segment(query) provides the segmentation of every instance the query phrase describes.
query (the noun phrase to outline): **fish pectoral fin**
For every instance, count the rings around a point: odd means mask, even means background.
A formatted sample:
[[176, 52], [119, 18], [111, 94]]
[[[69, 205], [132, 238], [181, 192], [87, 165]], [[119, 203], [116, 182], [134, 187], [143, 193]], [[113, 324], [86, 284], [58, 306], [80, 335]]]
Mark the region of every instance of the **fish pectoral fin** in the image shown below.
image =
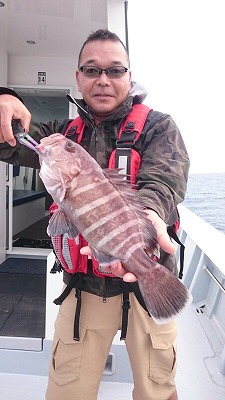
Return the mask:
[[69, 238], [73, 238], [77, 237], [79, 233], [80, 233], [78, 229], [75, 225], [70, 222], [72, 221], [68, 221], [68, 231], [67, 231]]
[[114, 257], [110, 255], [107, 255], [95, 249], [92, 249], [92, 253], [94, 257], [98, 262], [100, 266], [105, 267], [105, 266], [109, 266], [119, 261], [119, 260]]
[[47, 232], [49, 236], [59, 236], [64, 234], [67, 233], [69, 237], [75, 237], [77, 236], [79, 232], [77, 228], [70, 221], [62, 210], [58, 209], [57, 209], [50, 218], [49, 223], [47, 228]]

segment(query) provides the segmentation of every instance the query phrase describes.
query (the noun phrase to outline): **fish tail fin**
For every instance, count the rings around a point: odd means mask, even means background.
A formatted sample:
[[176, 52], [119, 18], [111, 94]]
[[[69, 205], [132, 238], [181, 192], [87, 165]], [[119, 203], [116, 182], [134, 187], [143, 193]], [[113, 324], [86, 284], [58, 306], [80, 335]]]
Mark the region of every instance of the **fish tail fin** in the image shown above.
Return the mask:
[[166, 268], [158, 263], [154, 263], [154, 265], [149, 267], [149, 261], [148, 264], [148, 269], [138, 277], [139, 286], [148, 311], [156, 323], [160, 324], [168, 322], [178, 316], [192, 300], [192, 296], [188, 290], [177, 277]]

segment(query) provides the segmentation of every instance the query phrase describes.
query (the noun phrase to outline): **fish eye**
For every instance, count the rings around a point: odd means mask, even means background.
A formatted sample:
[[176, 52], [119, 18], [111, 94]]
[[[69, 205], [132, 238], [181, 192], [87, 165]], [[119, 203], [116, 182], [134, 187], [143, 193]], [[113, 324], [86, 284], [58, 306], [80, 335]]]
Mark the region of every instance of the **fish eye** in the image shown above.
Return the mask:
[[70, 152], [75, 152], [75, 147], [73, 142], [69, 140], [66, 142], [65, 149], [66, 150]]

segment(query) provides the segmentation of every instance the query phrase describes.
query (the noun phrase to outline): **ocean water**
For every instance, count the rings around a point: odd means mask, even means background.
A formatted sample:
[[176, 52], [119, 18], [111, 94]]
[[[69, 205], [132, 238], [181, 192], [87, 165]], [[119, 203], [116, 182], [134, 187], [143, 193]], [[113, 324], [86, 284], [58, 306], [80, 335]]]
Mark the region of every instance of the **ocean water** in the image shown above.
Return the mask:
[[203, 174], [190, 174], [188, 183], [188, 187], [185, 200], [182, 204], [193, 212], [200, 217], [220, 231], [225, 234], [225, 173], [205, 173]]

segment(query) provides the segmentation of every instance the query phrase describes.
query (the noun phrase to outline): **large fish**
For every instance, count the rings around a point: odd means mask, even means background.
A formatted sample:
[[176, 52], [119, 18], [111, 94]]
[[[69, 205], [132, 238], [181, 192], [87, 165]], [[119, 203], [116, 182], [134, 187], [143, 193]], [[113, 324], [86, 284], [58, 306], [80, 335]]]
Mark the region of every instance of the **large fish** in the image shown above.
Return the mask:
[[158, 323], [164, 323], [173, 318], [184, 309], [190, 298], [187, 288], [167, 269], [151, 259], [150, 254], [157, 252], [156, 232], [151, 222], [144, 211], [138, 191], [133, 189], [116, 170], [102, 170], [95, 160], [79, 145], [59, 134], [55, 134], [42, 139], [38, 149], [41, 153], [40, 158], [41, 167], [40, 176], [46, 188], [58, 206], [58, 212], [54, 213], [49, 222], [48, 231], [51, 236], [57, 236], [64, 233], [74, 237], [80, 232], [93, 250], [93, 254], [98, 261], [100, 266], [105, 266], [117, 261], [121, 261], [124, 267], [137, 276], [140, 289], [148, 310], [154, 320]]

